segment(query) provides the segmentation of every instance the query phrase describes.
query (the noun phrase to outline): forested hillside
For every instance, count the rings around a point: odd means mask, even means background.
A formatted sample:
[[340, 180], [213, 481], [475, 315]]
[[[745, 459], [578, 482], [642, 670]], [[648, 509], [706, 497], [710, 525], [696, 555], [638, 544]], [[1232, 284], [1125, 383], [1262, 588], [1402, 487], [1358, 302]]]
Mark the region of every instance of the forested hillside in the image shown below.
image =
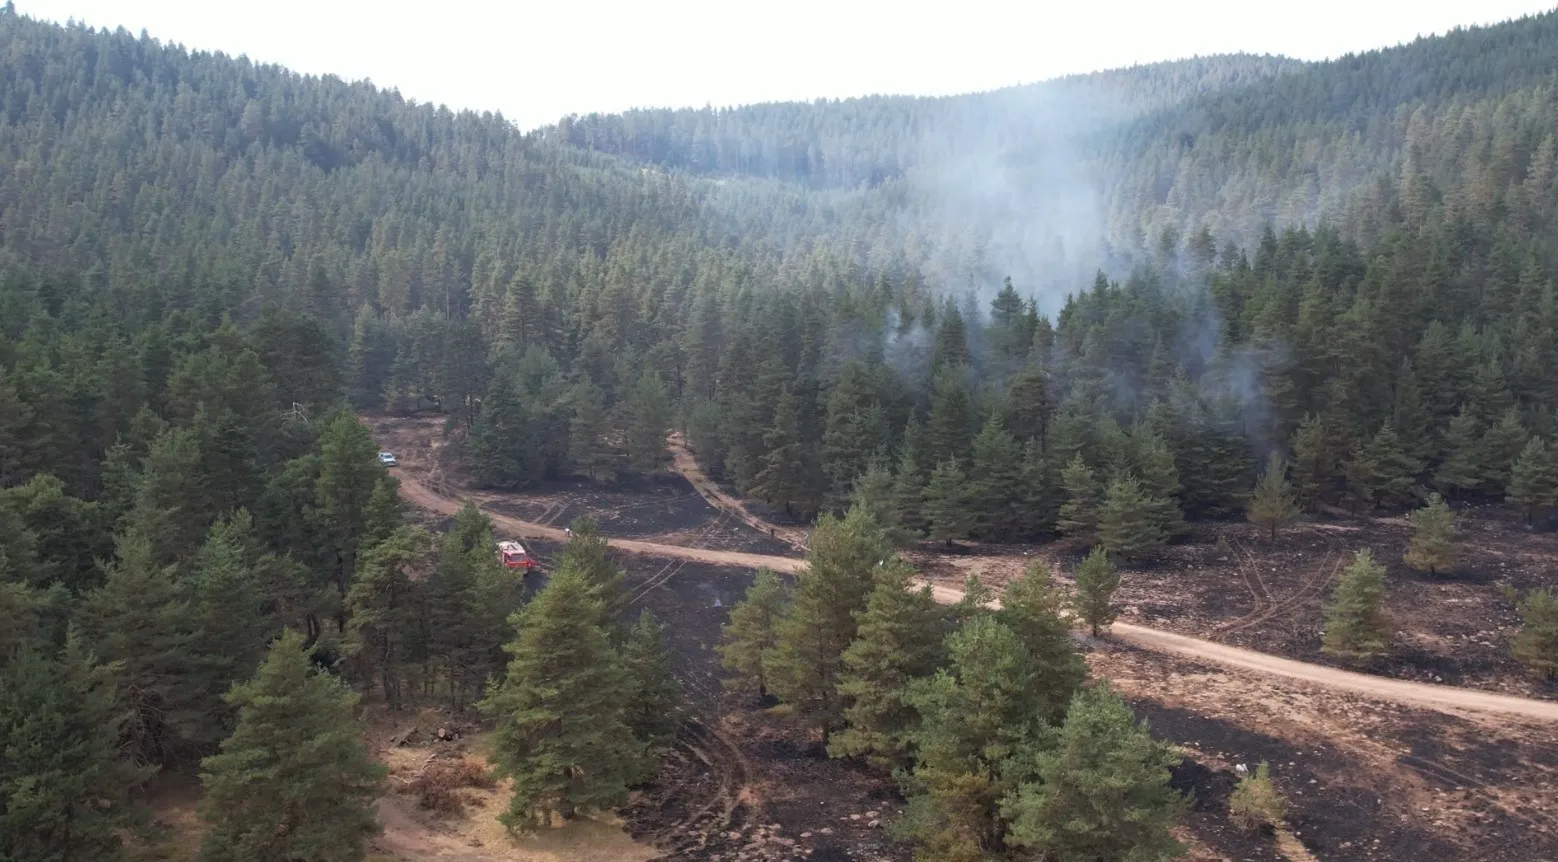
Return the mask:
[[[1266, 228], [1244, 249], [1202, 224], [1183, 236], [1165, 227], [1134, 269], [1085, 283], [1050, 317], [1022, 283], [980, 294], [914, 264], [928, 244], [891, 248], [898, 191], [809, 190], [770, 158], [752, 170], [776, 176], [738, 181], [641, 168], [513, 129], [498, 117], [454, 114], [375, 90], [111, 34], [48, 26], [6, 14], [3, 159], [6, 397], [14, 400], [4, 473], [13, 484], [47, 471], [84, 499], [105, 493], [101, 457], [135, 412], [125, 407], [88, 427], [72, 415], [107, 408], [64, 398], [58, 380], [100, 380], [105, 368], [129, 369], [152, 394], [163, 385], [169, 343], [231, 319], [241, 327], [285, 324], [297, 350], [272, 337], [255, 344], [264, 356], [311, 371], [301, 383], [282, 373], [277, 403], [318, 408], [330, 400], [314, 379], [338, 371], [357, 406], [441, 406], [476, 477], [510, 488], [572, 471], [599, 477], [658, 466], [663, 429], [681, 423], [708, 463], [742, 489], [803, 515], [840, 505], [874, 464], [906, 526], [954, 535], [1016, 536], [1055, 530], [1077, 457], [1101, 486], [1128, 472], [1189, 515], [1236, 511], [1266, 453], [1289, 455], [1307, 502], [1402, 503], [1416, 480], [1459, 494], [1503, 495], [1526, 437], [1553, 432], [1550, 366], [1558, 349], [1552, 275], [1558, 96], [1547, 51], [1558, 17], [1548, 15], [1313, 67], [1249, 58], [1187, 61], [968, 99], [853, 102], [579, 121], [569, 133], [693, 168], [700, 134], [739, 149], [742, 133], [842, 152], [861, 134], [861, 165], [904, 144], [892, 129], [932, 124], [945, 142], [1022, 130], [980, 131], [978, 105], [1097, 106], [1079, 134], [1118, 143], [1097, 158], [1124, 163], [1128, 146], [1175, 138], [1182, 179], [1203, 163], [1208, 194], [1229, 195], [1249, 173], [1301, 196], [1323, 161], [1315, 146], [1353, 146], [1376, 162], [1343, 170], [1371, 207], [1335, 205], [1336, 227]], [[978, 523], [937, 529], [930, 494], [973, 492], [952, 470], [979, 477]], [[1182, 186], [1151, 181], [1163, 194], [1138, 202], [1142, 224]], [[1135, 170], [1170, 173], [1147, 147]], [[848, 185], [860, 177], [809, 175], [812, 185]], [[1208, 198], [1179, 213], [1231, 213]]]
[[1232, 56], [1147, 66], [973, 95], [936, 99], [884, 98], [564, 118], [553, 134], [575, 146], [701, 173], [773, 177], [817, 187], [870, 187], [857, 204], [894, 229], [893, 242], [911, 246], [946, 277], [961, 283], [975, 247], [991, 266], [975, 268], [974, 279], [995, 283], [1010, 274], [1033, 290], [1050, 290], [1053, 270], [1141, 260], [1168, 227], [1181, 237], [1207, 227], [1222, 240], [1253, 247], [1266, 225], [1315, 227], [1323, 219], [1337, 221], [1347, 237], [1371, 245], [1383, 236], [1382, 222], [1419, 218], [1435, 203], [1463, 212], [1537, 207], [1532, 188], [1512, 189], [1529, 172], [1545, 178], [1555, 165], [1546, 100], [1552, 94], [1558, 18], [1552, 13], [1492, 27], [1467, 30], [1316, 65], [1276, 58]]
[[[503, 667], [504, 615], [519, 598], [490, 560], [490, 527], [471, 509], [441, 541], [407, 524], [355, 409], [441, 410], [451, 453], [480, 485], [514, 489], [573, 474], [600, 481], [664, 466], [668, 430], [685, 430], [702, 464], [739, 490], [804, 519], [859, 503], [895, 541], [1081, 536], [1119, 556], [1148, 558], [1190, 520], [1243, 514], [1263, 463], [1308, 506], [1403, 507], [1430, 488], [1461, 499], [1512, 500], [1537, 513], [1558, 504], [1558, 378], [1558, 14], [1314, 66], [1246, 56], [1187, 61], [954, 100], [889, 99], [571, 120], [529, 136], [499, 118], [414, 104], [391, 92], [111, 33], [41, 23], [0, 11], [0, 651], [3, 656], [1, 792], [0, 827], [63, 859], [114, 858], [124, 795], [157, 767], [191, 772], [205, 755], [213, 786], [242, 786], [246, 750], [263, 750], [265, 697], [298, 688], [299, 725], [329, 729], [351, 706], [346, 692], [303, 685], [302, 639], [271, 640], [289, 626], [360, 690], [391, 705], [419, 686], [467, 706]], [[598, 734], [618, 742], [614, 791], [646, 774], [642, 754], [664, 729], [632, 726], [665, 696], [652, 623], [633, 629], [610, 601], [619, 574], [587, 534], [534, 625], [589, 611], [588, 664], [615, 668], [587, 685], [621, 690]], [[377, 777], [350, 743], [323, 731], [345, 800], [370, 796]], [[508, 674], [518, 687], [488, 707], [525, 713], [522, 681], [546, 678], [545, 650], [521, 633]], [[249, 858], [242, 830], [213, 837], [215, 858]], [[976, 628], [955, 646], [973, 668], [981, 640], [1008, 636]], [[276, 814], [260, 806], [245, 823], [261, 832]], [[77, 776], [35, 793], [32, 775]]]

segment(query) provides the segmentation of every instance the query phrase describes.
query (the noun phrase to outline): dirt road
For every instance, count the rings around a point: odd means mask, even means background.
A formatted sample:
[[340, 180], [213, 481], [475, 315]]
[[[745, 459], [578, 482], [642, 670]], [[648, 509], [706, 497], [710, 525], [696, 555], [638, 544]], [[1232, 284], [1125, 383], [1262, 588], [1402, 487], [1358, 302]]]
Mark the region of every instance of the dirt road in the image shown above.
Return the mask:
[[[687, 547], [634, 540], [612, 538], [609, 543], [613, 549], [630, 554], [684, 559], [707, 563], [755, 568], [769, 568], [781, 573], [795, 573], [805, 567], [805, 561], [795, 558]], [[402, 496], [420, 507], [439, 514], [453, 516], [463, 507], [464, 503], [436, 493], [411, 476], [402, 473], [398, 475]], [[498, 531], [520, 538], [542, 539], [561, 543], [568, 539], [563, 528], [529, 522], [488, 510], [484, 510]]]
[[[1454, 714], [1471, 713], [1508, 714], [1558, 724], [1558, 703], [1500, 695], [1476, 690], [1396, 680], [1307, 663], [1150, 628], [1117, 622], [1110, 629], [1114, 639], [1154, 651], [1172, 653], [1217, 664]], [[611, 539], [610, 546], [624, 553], [752, 568], [769, 568], [782, 573], [796, 573], [805, 567], [804, 560], [787, 557], [696, 548], [625, 539]], [[436, 493], [411, 476], [400, 473], [401, 495], [424, 509], [448, 516], [457, 513], [464, 503]], [[498, 530], [522, 538], [536, 538], [560, 542], [566, 541], [564, 530], [487, 511]], [[930, 584], [937, 601], [951, 604], [961, 599], [962, 591], [940, 584]], [[735, 501], [728, 501], [755, 527], [766, 527]]]

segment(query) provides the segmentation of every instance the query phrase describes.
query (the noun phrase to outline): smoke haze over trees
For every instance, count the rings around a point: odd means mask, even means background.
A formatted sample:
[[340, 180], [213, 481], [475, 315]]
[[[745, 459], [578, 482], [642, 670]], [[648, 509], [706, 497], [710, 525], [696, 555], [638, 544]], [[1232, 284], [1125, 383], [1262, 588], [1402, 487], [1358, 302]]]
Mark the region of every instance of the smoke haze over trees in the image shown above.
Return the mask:
[[[657, 622], [624, 619], [622, 578], [593, 529], [579, 529], [561, 589], [520, 609], [518, 586], [492, 561], [490, 524], [473, 507], [439, 540], [411, 526], [355, 410], [440, 411], [451, 454], [481, 486], [514, 489], [569, 475], [602, 482], [663, 467], [665, 434], [681, 430], [710, 474], [838, 539], [789, 599], [766, 578], [724, 658], [746, 687], [787, 698], [821, 730], [843, 732], [840, 747], [921, 769], [922, 837], [982, 828], [981, 846], [1063, 847], [1052, 828], [1070, 803], [1040, 791], [1064, 758], [1136, 752], [1119, 774], [1156, 789], [1163, 755], [1108, 693], [1074, 695], [1075, 657], [1057, 652], [1047, 584], [1030, 583], [1032, 620], [960, 608], [959, 632], [923, 645], [912, 668], [887, 660], [899, 635], [936, 610], [907, 593], [889, 546], [914, 539], [1005, 541], [1067, 534], [1095, 545], [1096, 621], [1108, 622], [1114, 560], [1146, 560], [1195, 521], [1250, 515], [1274, 533], [1299, 507], [1404, 508], [1431, 489], [1452, 502], [1512, 500], [1535, 520], [1558, 503], [1551, 449], [1558, 426], [1558, 12], [1317, 65], [1253, 56], [1205, 57], [946, 99], [888, 98], [571, 118], [529, 135], [495, 115], [449, 112], [373, 87], [16, 15], [0, 14], [0, 674], [46, 727], [0, 709], [0, 741], [25, 753], [25, 768], [96, 777], [36, 802], [57, 814], [88, 806], [81, 835], [25, 834], [40, 855], [114, 846], [134, 791], [155, 768], [218, 776], [262, 723], [249, 702], [281, 677], [308, 680], [308, 723], [345, 740], [351, 700], [300, 654], [388, 708], [431, 690], [453, 710], [481, 701], [505, 729], [503, 769], [520, 783], [512, 823], [615, 803], [646, 774], [670, 697]], [[1062, 669], [1063, 690], [1013, 701], [1014, 726], [1032, 758], [980, 768], [1022, 804], [1003, 820], [987, 798], [969, 826], [931, 818], [968, 740], [958, 709], [970, 691], [1017, 691], [1037, 661]], [[568, 674], [589, 717], [558, 767], [535, 758], [538, 690], [556, 656], [546, 632], [570, 643]], [[1383, 648], [1366, 565], [1334, 613], [1335, 650], [1357, 656]], [[1524, 600], [1534, 632], [1521, 649], [1550, 671], [1550, 596]], [[617, 740], [609, 781], [580, 786], [570, 771], [601, 737]], [[349, 835], [320, 837], [357, 847], [372, 821], [364, 810]], [[982, 655], [1002, 657], [1006, 677], [978, 679]], [[1142, 846], [1167, 847], [1166, 826], [1151, 818]], [[15, 769], [0, 775], [0, 794], [28, 781]]]

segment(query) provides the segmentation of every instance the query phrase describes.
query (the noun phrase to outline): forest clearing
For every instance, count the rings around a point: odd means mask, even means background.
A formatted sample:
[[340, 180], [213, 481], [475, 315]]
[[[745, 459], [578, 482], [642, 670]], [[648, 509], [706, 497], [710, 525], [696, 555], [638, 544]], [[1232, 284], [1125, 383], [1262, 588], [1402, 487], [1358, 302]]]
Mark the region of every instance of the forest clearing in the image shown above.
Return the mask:
[[[1431, 711], [1324, 681], [1332, 667], [1305, 665], [1322, 677], [1305, 682], [1182, 655], [1151, 640], [1160, 629], [1240, 644], [1218, 630], [1270, 632], [1278, 648], [1301, 624], [1302, 598], [1256, 620], [1239, 568], [1213, 565], [1199, 575], [1178, 558], [1215, 550], [1203, 542], [1172, 546], [1162, 567], [1126, 571], [1119, 594], [1130, 618], [1152, 623], [1152, 629], [1120, 624], [1108, 638], [1084, 640], [1088, 664], [1120, 689], [1157, 734], [1183, 747], [1188, 759], [1175, 778], [1198, 799], [1185, 828], [1204, 859], [1285, 858], [1272, 842], [1257, 841], [1227, 826], [1225, 811], [1239, 764], [1270, 761], [1293, 808], [1289, 820], [1300, 844], [1324, 859], [1369, 860], [1537, 858], [1558, 850], [1558, 812], [1547, 791], [1558, 778], [1558, 749], [1552, 726], [1558, 703], [1522, 700], [1530, 715], [1436, 703]], [[667, 620], [677, 672], [698, 718], [652, 791], [624, 812], [630, 831], [681, 858], [760, 858], [789, 849], [799, 858], [900, 859], [908, 856], [869, 823], [893, 817], [895, 789], [878, 776], [820, 756], [804, 733], [766, 715], [751, 699], [722, 693], [714, 649], [727, 609], [739, 601], [756, 565], [795, 572], [804, 533], [769, 534], [767, 521], [699, 474], [658, 477], [612, 487], [572, 482], [530, 493], [467, 491], [457, 472], [441, 461], [442, 418], [370, 414], [363, 419], [400, 458], [401, 491], [436, 519], [456, 511], [463, 497], [475, 498], [503, 532], [560, 543], [563, 524], [581, 515], [596, 518], [622, 556], [634, 597]], [[916, 567], [929, 574], [943, 601], [955, 601], [969, 572], [997, 587], [1033, 559], [1065, 556], [1042, 547], [973, 546], [966, 555], [911, 551]], [[1175, 596], [1187, 607], [1204, 607], [1199, 620], [1188, 622], [1148, 598]], [[1358, 535], [1363, 527], [1322, 525], [1294, 529], [1300, 548], [1308, 533]], [[1543, 553], [1547, 536], [1532, 536], [1529, 547], [1501, 545], [1505, 552], [1533, 560]], [[1413, 616], [1428, 626], [1443, 625], [1463, 603], [1446, 603], [1442, 613]], [[1264, 571], [1261, 583], [1281, 595], [1295, 586]], [[1551, 689], [1506, 682], [1516, 691], [1553, 698]], [[1414, 665], [1405, 658], [1385, 671], [1412, 679]], [[1471, 676], [1489, 689], [1520, 676]], [[1433, 694], [1477, 696], [1479, 692], [1435, 684]], [[696, 463], [685, 449], [677, 452], [677, 473]], [[1265, 546], [1249, 538], [1239, 546], [1255, 555]], [[1213, 589], [1217, 578], [1233, 580], [1238, 589]], [[1267, 571], [1281, 555], [1257, 558]], [[1488, 582], [1486, 603], [1495, 603], [1496, 587]], [[1370, 527], [1388, 536], [1390, 525]]]

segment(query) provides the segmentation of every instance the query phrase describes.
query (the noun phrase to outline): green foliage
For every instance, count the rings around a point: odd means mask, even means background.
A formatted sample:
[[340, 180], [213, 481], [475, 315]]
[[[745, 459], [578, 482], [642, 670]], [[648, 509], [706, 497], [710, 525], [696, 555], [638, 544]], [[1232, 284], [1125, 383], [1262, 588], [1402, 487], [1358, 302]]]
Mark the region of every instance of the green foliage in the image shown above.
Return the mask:
[[1060, 506], [1058, 528], [1061, 533], [1091, 541], [1098, 528], [1099, 510], [1102, 503], [1103, 490], [1096, 479], [1093, 470], [1077, 454], [1061, 473], [1061, 480], [1066, 492], [1066, 501]]
[[842, 721], [843, 703], [836, 688], [843, 668], [843, 654], [858, 634], [858, 614], [864, 610], [875, 572], [889, 557], [890, 547], [881, 529], [863, 509], [852, 508], [841, 520], [826, 514], [818, 521], [811, 538], [808, 567], [799, 574], [792, 599], [776, 626], [775, 647], [764, 656], [764, 669], [769, 689], [822, 732], [824, 744]]
[[770, 569], [760, 569], [742, 601], [731, 609], [729, 619], [722, 627], [720, 644], [716, 647], [723, 668], [731, 674], [725, 680], [726, 687], [756, 688], [760, 698], [767, 696], [766, 677], [764, 668], [765, 654], [774, 647], [777, 637], [777, 623], [784, 611], [787, 599], [779, 577]]
[[421, 584], [432, 560], [432, 539], [422, 528], [406, 526], [399, 529], [364, 553], [346, 601], [350, 619], [346, 633], [346, 653], [354, 659], [356, 677], [369, 692], [377, 682], [387, 704], [393, 709], [399, 709], [403, 702], [402, 662], [410, 656], [412, 640], [421, 636], [416, 627], [421, 618], [424, 596]]
[[266, 645], [281, 631], [281, 622], [275, 612], [283, 597], [284, 581], [278, 585], [264, 575], [281, 565], [274, 556], [261, 553], [250, 514], [242, 508], [229, 517], [219, 520], [192, 559], [187, 582], [193, 626], [190, 649], [203, 660], [202, 682], [218, 692], [250, 678], [264, 658]]
[[635, 470], [648, 473], [661, 469], [670, 461], [665, 438], [671, 424], [668, 396], [663, 382], [656, 370], [648, 369], [639, 379], [627, 403], [628, 419], [626, 423], [629, 431], [627, 444], [629, 463]]
[[311, 518], [318, 526], [339, 595], [344, 601], [356, 571], [358, 557], [371, 535], [381, 527], [372, 521], [370, 505], [383, 473], [377, 461], [377, 447], [368, 431], [354, 416], [343, 412], [335, 417], [321, 433], [319, 444], [319, 462], [317, 478], [314, 483]]
[[386, 768], [373, 760], [352, 713], [358, 698], [335, 680], [313, 668], [300, 635], [289, 631], [274, 643], [252, 681], [234, 686], [225, 698], [238, 712], [237, 727], [221, 746], [221, 752], [202, 761], [201, 816], [209, 825], [200, 857], [208, 862], [287, 862], [298, 859], [359, 860], [365, 858], [365, 840], [379, 831], [372, 802], [382, 790]]
[[894, 487], [894, 477], [886, 462], [881, 459], [872, 459], [865, 471], [856, 478], [848, 501], [850, 506], [858, 506], [866, 510], [881, 527], [895, 546], [907, 543], [909, 537], [898, 508]]
[[569, 459], [573, 469], [596, 481], [609, 481], [615, 477], [617, 457], [605, 439], [608, 423], [604, 394], [599, 386], [586, 375], [572, 392], [572, 416], [569, 434]]
[[600, 603], [601, 612], [596, 622], [612, 631], [614, 643], [619, 641], [626, 634], [620, 627], [626, 618], [632, 598], [626, 587], [624, 573], [611, 557], [607, 540], [600, 534], [597, 522], [587, 517], [574, 520], [570, 526], [571, 535], [561, 554], [559, 568], [569, 566], [574, 567], [585, 576], [595, 590]]
[[1093, 637], [1099, 636], [1101, 628], [1113, 622], [1117, 614], [1117, 609], [1112, 602], [1114, 591], [1119, 587], [1120, 575], [1103, 547], [1095, 547], [1079, 566], [1075, 574], [1076, 593], [1075, 608], [1082, 622], [1090, 627]]
[[942, 662], [945, 612], [935, 601], [928, 586], [913, 588], [914, 571], [905, 562], [895, 559], [874, 571], [874, 584], [859, 619], [856, 637], [843, 653], [837, 693], [846, 702], [842, 714], [846, 727], [831, 738], [827, 749], [832, 757], [865, 757], [878, 764], [893, 767], [907, 766], [911, 753], [911, 736], [918, 730], [919, 714], [906, 698], [911, 681], [932, 674]]
[[97, 657], [116, 666], [115, 675], [125, 713], [123, 755], [133, 764], [176, 765], [187, 761], [220, 739], [218, 685], [226, 681], [201, 679], [208, 665], [195, 651], [195, 614], [169, 568], [154, 564], [149, 541], [135, 532], [118, 539], [117, 559], [107, 571], [103, 585], [86, 596], [78, 616], [85, 639]]
[[1238, 827], [1247, 831], [1279, 827], [1283, 824], [1287, 810], [1286, 802], [1276, 788], [1270, 774], [1269, 765], [1263, 760], [1253, 772], [1247, 772], [1242, 776], [1229, 801], [1229, 819]]
[[1055, 749], [1036, 754], [1036, 781], [1007, 796], [1001, 810], [1011, 821], [1010, 843], [1056, 860], [1088, 860], [1111, 859], [1151, 862], [1176, 858], [1184, 849], [1170, 832], [1188, 806], [1187, 800], [1169, 786], [1170, 771], [1182, 758], [1165, 744], [1152, 739], [1144, 723], [1138, 724], [1128, 705], [1103, 682], [1079, 691], [1070, 705]]
[[1558, 463], [1546, 442], [1540, 437], [1531, 437], [1512, 465], [1507, 500], [1525, 508], [1527, 524], [1531, 523], [1537, 511], [1544, 511], [1558, 504]]
[[511, 574], [493, 559], [495, 542], [491, 522], [469, 501], [440, 541], [436, 569], [426, 593], [427, 651], [443, 668], [451, 710], [459, 712], [481, 688], [488, 676], [502, 668], [501, 654], [495, 647], [502, 642], [508, 614], [516, 608], [518, 585]]
[[1463, 409], [1450, 421], [1445, 439], [1446, 457], [1434, 475], [1434, 481], [1437, 486], [1452, 496], [1474, 491], [1482, 487], [1488, 478], [1488, 466], [1485, 460], [1488, 450], [1482, 443], [1479, 423], [1475, 414]]
[[781, 395], [775, 412], [773, 426], [762, 438], [767, 454], [761, 459], [763, 466], [756, 475], [753, 493], [772, 505], [779, 506], [790, 512], [797, 508], [804, 514], [811, 514], [820, 507], [821, 473], [811, 447], [803, 440], [799, 398], [787, 388]]
[[0, 859], [48, 862], [109, 862], [125, 858], [120, 843], [121, 829], [130, 824], [129, 792], [151, 774], [150, 768], [136, 769], [119, 756], [118, 746], [125, 717], [114, 694], [114, 667], [98, 665], [73, 635], [59, 659], [49, 658], [31, 646], [8, 649], [0, 668], [0, 750], [0, 836], [5, 837]]
[[992, 417], [972, 444], [972, 470], [969, 481], [969, 501], [975, 511], [975, 526], [982, 537], [999, 540], [1014, 538], [1019, 531], [1020, 511], [1023, 495], [1022, 448], [999, 417]]
[[514, 794], [501, 820], [511, 831], [525, 832], [549, 826], [554, 818], [616, 807], [626, 800], [629, 787], [646, 773], [645, 748], [628, 724], [632, 682], [600, 621], [604, 611], [597, 588], [577, 561], [565, 558], [545, 588], [510, 619], [517, 636], [506, 648], [511, 656], [504, 680], [490, 691], [479, 707], [496, 722], [493, 759], [498, 772], [513, 779]]
[[1277, 530], [1296, 521], [1300, 515], [1291, 484], [1286, 479], [1287, 465], [1280, 455], [1272, 454], [1268, 460], [1266, 469], [1252, 496], [1247, 516], [1250, 523], [1268, 531], [1270, 539], [1275, 540]]
[[1111, 553], [1125, 559], [1132, 559], [1153, 553], [1165, 546], [1169, 527], [1166, 521], [1177, 520], [1171, 504], [1162, 499], [1151, 496], [1138, 480], [1128, 475], [1120, 475], [1110, 483], [1098, 512], [1098, 539], [1100, 544]]
[[1535, 673], [1549, 679], [1558, 676], [1558, 595], [1547, 588], [1529, 591], [1517, 604], [1522, 621], [1522, 627], [1516, 635], [1512, 645], [1512, 655]]
[[1457, 557], [1457, 548], [1455, 542], [1455, 520], [1453, 512], [1439, 495], [1433, 493], [1424, 507], [1413, 512], [1408, 516], [1413, 528], [1413, 534], [1404, 556], [1406, 564], [1417, 570], [1437, 574], [1447, 572], [1454, 567]]
[[978, 859], [1004, 849], [1006, 824], [1000, 813], [1001, 800], [1016, 790], [1021, 774], [1016, 769], [1047, 743], [1050, 731], [1041, 718], [1034, 662], [1019, 636], [990, 614], [972, 619], [947, 639], [948, 666], [911, 687], [908, 699], [924, 719], [914, 739], [918, 758], [908, 787], [910, 803], [899, 833], [917, 843], [917, 857], [937, 860]]
[[636, 735], [653, 750], [670, 744], [681, 722], [678, 704], [680, 688], [673, 674], [670, 655], [665, 644], [665, 626], [650, 612], [643, 610], [622, 646], [621, 655], [629, 688], [626, 721]]
[[924, 492], [923, 513], [928, 523], [928, 535], [930, 539], [943, 541], [950, 545], [957, 539], [967, 538], [976, 522], [973, 510], [977, 499], [963, 470], [956, 461], [949, 460], [939, 464], [931, 474]]
[[1512, 466], [1522, 453], [1530, 437], [1521, 420], [1519, 409], [1511, 406], [1499, 416], [1497, 420], [1484, 435], [1480, 443], [1482, 450], [1481, 461], [1489, 490], [1495, 492], [1505, 491], [1510, 484]]
[[1344, 570], [1325, 611], [1325, 624], [1322, 649], [1328, 654], [1352, 661], [1365, 661], [1387, 652], [1392, 633], [1390, 622], [1382, 608], [1385, 590], [1383, 566], [1374, 561], [1372, 552], [1365, 550], [1357, 553], [1352, 563]]
[[1009, 582], [1002, 594], [1000, 608], [995, 617], [1015, 633], [1029, 652], [1035, 667], [1039, 715], [1049, 724], [1059, 724], [1075, 692], [1088, 678], [1088, 670], [1070, 635], [1070, 626], [1063, 616], [1066, 606], [1065, 596], [1053, 583], [1051, 571], [1047, 565], [1036, 562], [1028, 566], [1021, 578]]

